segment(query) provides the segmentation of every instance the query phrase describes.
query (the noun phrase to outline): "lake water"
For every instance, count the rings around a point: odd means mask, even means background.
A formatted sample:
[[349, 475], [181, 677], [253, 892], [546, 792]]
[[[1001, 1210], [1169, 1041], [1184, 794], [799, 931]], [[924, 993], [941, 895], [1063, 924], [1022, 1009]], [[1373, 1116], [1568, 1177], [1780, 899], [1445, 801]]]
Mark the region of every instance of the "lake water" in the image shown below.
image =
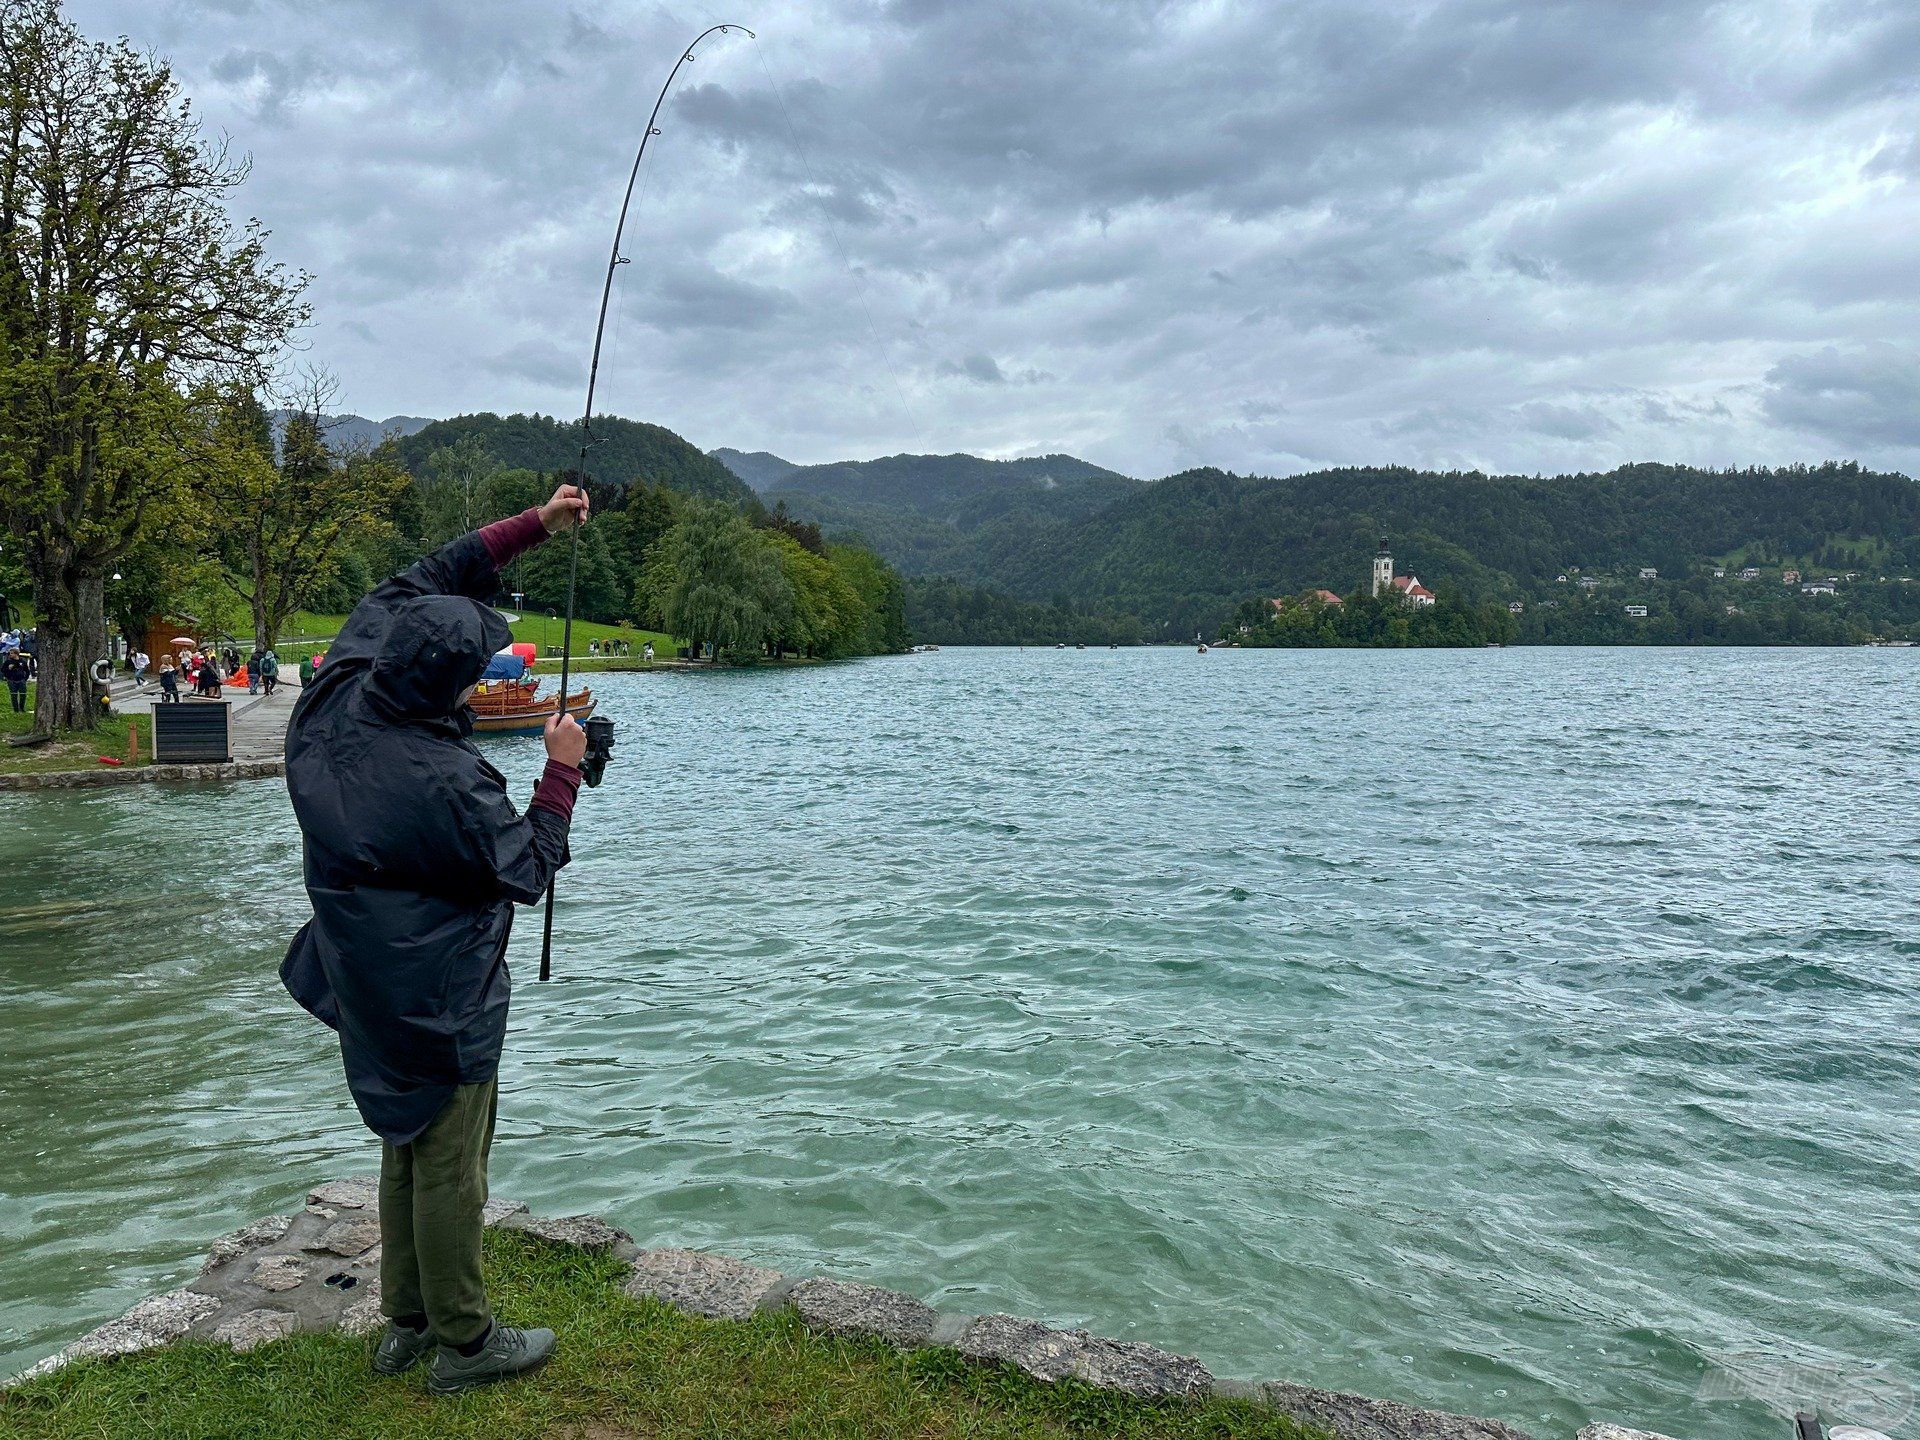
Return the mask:
[[[494, 1191], [558, 1212], [601, 1211], [640, 1236], [896, 1286], [959, 1309], [1016, 1311], [1197, 1353], [1222, 1374], [1304, 1381], [1498, 1416], [1551, 1437], [1599, 1415], [1703, 1440], [1787, 1434], [1781, 1413], [1807, 1401], [1904, 1436], [1920, 1362], [1920, 980], [1919, 651], [1520, 650], [1468, 652], [959, 651], [796, 671], [596, 678], [620, 731], [618, 765], [582, 803], [558, 915], [557, 983], [536, 985], [537, 916], [522, 914]], [[144, 1294], [188, 1278], [214, 1236], [373, 1161], [327, 1036], [281, 994], [274, 967], [306, 908], [284, 789], [264, 783], [0, 798], [0, 1370], [13, 1370]], [[493, 742], [517, 789], [536, 771], [537, 740]]]

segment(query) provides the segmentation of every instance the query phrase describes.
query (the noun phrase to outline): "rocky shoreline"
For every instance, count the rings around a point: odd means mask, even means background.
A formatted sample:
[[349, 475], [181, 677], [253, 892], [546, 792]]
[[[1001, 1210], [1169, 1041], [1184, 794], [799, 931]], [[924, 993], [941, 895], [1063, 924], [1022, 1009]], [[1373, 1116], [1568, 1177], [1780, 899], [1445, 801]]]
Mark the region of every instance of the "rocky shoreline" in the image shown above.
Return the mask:
[[[617, 1257], [631, 1268], [624, 1290], [712, 1318], [739, 1320], [770, 1310], [792, 1309], [806, 1326], [826, 1333], [877, 1338], [902, 1349], [944, 1346], [979, 1362], [1009, 1365], [1045, 1381], [1071, 1380], [1151, 1400], [1222, 1396], [1266, 1404], [1348, 1440], [1534, 1440], [1507, 1424], [1283, 1382], [1247, 1382], [1214, 1377], [1200, 1361], [1141, 1343], [1107, 1339], [1014, 1316], [946, 1314], [905, 1293], [821, 1276], [794, 1277], [718, 1254], [669, 1247], [643, 1249], [624, 1231], [593, 1215], [541, 1218], [519, 1204], [496, 1200], [487, 1205], [487, 1223], [556, 1245]], [[357, 1177], [325, 1182], [310, 1191], [300, 1212], [264, 1217], [214, 1242], [195, 1280], [147, 1299], [5, 1383], [18, 1384], [81, 1358], [133, 1355], [183, 1338], [222, 1343], [241, 1351], [301, 1331], [335, 1330], [368, 1336], [381, 1326], [375, 1181]], [[1663, 1440], [1668, 1438], [1599, 1421], [1580, 1430], [1577, 1440]]]

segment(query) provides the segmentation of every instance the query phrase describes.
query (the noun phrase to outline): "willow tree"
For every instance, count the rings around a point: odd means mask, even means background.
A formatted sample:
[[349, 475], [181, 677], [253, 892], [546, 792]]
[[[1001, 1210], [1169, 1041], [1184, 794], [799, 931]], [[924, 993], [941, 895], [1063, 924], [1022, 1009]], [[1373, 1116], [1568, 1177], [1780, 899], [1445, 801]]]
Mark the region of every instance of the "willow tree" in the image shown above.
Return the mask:
[[37, 734], [92, 726], [88, 670], [104, 631], [104, 579], [139, 540], [192, 505], [217, 457], [205, 444], [208, 398], [239, 385], [260, 384], [268, 361], [307, 316], [300, 298], [306, 278], [269, 261], [259, 223], [235, 224], [225, 206], [249, 169], [220, 142], [206, 140], [167, 65], [120, 42], [90, 43], [64, 18], [57, 0], [0, 0], [0, 408], [0, 510], [22, 550], [38, 613], [40, 652]]
[[688, 501], [680, 520], [653, 546], [635, 594], [635, 609], [660, 621], [670, 633], [688, 638], [691, 654], [697, 657], [702, 645], [711, 642], [716, 653], [742, 657], [758, 656], [766, 642], [791, 624], [793, 593], [774, 548], [736, 511], [720, 502]]

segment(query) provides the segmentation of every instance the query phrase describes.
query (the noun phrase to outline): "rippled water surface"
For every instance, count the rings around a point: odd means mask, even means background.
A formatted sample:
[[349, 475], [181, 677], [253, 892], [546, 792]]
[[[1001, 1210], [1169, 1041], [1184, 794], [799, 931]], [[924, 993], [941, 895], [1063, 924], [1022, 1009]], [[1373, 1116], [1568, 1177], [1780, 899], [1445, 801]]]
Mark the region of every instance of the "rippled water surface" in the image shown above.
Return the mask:
[[[1901, 1435], [1920, 1363], [1920, 906], [1920, 705], [1915, 652], [1532, 651], [1450, 653], [961, 651], [783, 673], [599, 678], [620, 730], [620, 764], [582, 803], [562, 895], [557, 984], [532, 983], [539, 926], [523, 914], [494, 1189], [544, 1208], [606, 1212], [642, 1236], [896, 1285], [955, 1308], [1029, 1313], [1198, 1353], [1220, 1373], [1295, 1379], [1495, 1415], [1551, 1436], [1599, 1414], [1703, 1440], [1785, 1433], [1779, 1411], [1809, 1400]], [[213, 1236], [373, 1160], [327, 1037], [281, 994], [274, 967], [306, 908], [285, 791], [267, 782], [212, 789], [154, 787], [0, 800], [0, 1370], [11, 1370], [147, 1292], [189, 1276]], [[492, 744], [518, 788], [536, 769], [537, 741]]]

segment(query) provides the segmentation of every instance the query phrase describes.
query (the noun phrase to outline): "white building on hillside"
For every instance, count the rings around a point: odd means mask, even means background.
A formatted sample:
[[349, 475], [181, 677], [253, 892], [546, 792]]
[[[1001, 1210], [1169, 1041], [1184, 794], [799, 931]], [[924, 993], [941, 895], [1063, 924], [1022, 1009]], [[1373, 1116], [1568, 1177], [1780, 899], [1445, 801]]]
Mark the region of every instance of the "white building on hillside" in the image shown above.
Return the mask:
[[1375, 598], [1384, 593], [1398, 592], [1409, 603], [1417, 608], [1434, 605], [1436, 598], [1434, 594], [1421, 584], [1415, 575], [1396, 575], [1387, 539], [1383, 536], [1373, 561], [1370, 592]]

